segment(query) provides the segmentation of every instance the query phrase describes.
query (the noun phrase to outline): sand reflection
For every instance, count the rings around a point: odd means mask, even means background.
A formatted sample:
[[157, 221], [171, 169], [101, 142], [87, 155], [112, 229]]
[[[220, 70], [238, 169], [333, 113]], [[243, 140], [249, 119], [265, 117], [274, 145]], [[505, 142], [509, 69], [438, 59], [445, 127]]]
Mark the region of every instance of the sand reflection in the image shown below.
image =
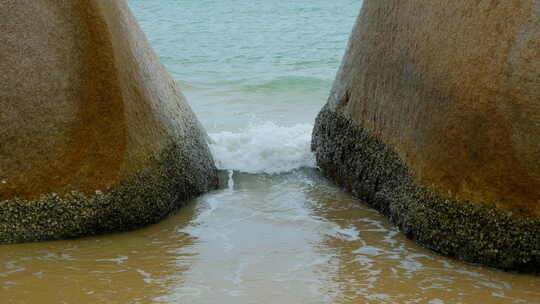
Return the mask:
[[149, 303], [155, 298], [167, 293], [169, 286], [176, 285], [182, 282], [183, 274], [197, 255], [189, 248], [197, 241], [192, 237], [179, 231], [193, 216], [194, 207], [190, 205], [180, 210], [178, 214], [156, 225], [140, 230], [126, 233], [74, 240], [0, 246], [0, 297], [3, 303]]
[[[534, 303], [540, 300], [540, 278], [530, 276], [504, 272], [479, 266], [466, 264], [452, 260], [417, 246], [405, 237], [383, 218], [371, 209], [363, 205], [327, 182], [322, 181], [305, 190], [310, 199], [314, 214], [340, 226], [339, 230], [336, 234], [327, 236], [320, 242], [320, 251], [333, 253], [332, 267], [328, 267], [330, 281], [328, 286], [336, 286], [335, 297], [333, 303], [484, 303], [496, 301], [498, 303]], [[312, 177], [318, 179], [315, 173], [311, 172]]]

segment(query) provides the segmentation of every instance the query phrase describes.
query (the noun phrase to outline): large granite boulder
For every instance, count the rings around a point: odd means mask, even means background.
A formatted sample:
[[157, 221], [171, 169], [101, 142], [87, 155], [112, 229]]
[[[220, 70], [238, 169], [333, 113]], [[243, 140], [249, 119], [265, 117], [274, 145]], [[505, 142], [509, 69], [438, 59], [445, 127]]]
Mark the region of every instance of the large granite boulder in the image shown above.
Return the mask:
[[217, 186], [217, 173], [206, 143], [206, 135], [183, 97], [151, 48], [123, 0], [0, 0], [0, 242], [6, 243], [65, 238], [131, 229], [155, 222], [173, 211], [186, 200]]
[[421, 244], [436, 251], [468, 261], [481, 263], [505, 269], [540, 272], [540, 1], [511, 0], [507, 1], [465, 1], [365, 0], [327, 104], [317, 118], [312, 145], [320, 167], [326, 175], [386, 215], [407, 235]]

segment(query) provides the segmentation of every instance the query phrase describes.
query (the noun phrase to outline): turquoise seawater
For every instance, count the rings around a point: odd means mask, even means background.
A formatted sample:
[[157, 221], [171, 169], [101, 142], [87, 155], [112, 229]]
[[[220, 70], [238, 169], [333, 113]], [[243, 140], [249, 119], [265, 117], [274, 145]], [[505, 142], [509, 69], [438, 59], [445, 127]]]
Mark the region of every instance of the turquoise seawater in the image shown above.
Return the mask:
[[318, 111], [325, 102], [345, 49], [349, 35], [363, 1], [357, 0], [287, 0], [283, 1], [261, 0], [229, 0], [225, 1], [207, 0], [128, 0], [129, 4], [154, 48], [169, 71], [175, 79], [200, 119], [209, 131], [237, 130], [251, 121], [263, 120], [288, 125], [298, 123], [312, 123]]

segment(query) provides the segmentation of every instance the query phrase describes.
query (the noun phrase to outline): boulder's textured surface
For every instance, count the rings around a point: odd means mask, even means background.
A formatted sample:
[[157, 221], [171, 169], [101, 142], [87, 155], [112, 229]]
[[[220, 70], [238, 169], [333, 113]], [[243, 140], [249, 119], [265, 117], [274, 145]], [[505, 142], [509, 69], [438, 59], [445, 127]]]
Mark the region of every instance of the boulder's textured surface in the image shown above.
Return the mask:
[[217, 173], [206, 143], [206, 135], [183, 97], [151, 48], [123, 0], [0, 0], [0, 242], [15, 242], [66, 238], [135, 228], [161, 219], [187, 199], [217, 187]]
[[317, 118], [312, 145], [319, 165], [325, 174], [388, 216], [405, 234], [431, 249], [472, 262], [477, 262], [501, 268], [540, 273], [540, 1], [465, 1], [365, 0], [327, 104]]

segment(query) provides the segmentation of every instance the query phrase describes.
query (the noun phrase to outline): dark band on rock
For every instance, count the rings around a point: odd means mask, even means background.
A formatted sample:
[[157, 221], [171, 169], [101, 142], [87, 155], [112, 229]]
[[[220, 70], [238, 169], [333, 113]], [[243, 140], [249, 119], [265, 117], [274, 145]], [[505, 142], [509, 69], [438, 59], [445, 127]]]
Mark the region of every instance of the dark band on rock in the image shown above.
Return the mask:
[[348, 119], [332, 111], [326, 105], [317, 118], [313, 133], [312, 150], [316, 153], [317, 163], [325, 175], [360, 199], [379, 211], [398, 227], [406, 236], [429, 249], [468, 262], [482, 264], [506, 270], [515, 270], [528, 273], [540, 273], [540, 219], [534, 217], [520, 216], [489, 207], [489, 204], [473, 204], [462, 200], [446, 199], [417, 184], [398, 154], [367, 130], [355, 125]]
[[[203, 193], [216, 188], [218, 184], [213, 162], [201, 156], [197, 162], [195, 155], [188, 156], [182, 147], [171, 143], [159, 156], [151, 160], [152, 165], [133, 176], [122, 181], [112, 189], [101, 191], [89, 196], [74, 191], [65, 195], [47, 194], [36, 200], [13, 199], [0, 201], [0, 243], [10, 243], [64, 239], [135, 229], [159, 221], [182, 206], [189, 200]], [[206, 151], [206, 146], [201, 144], [200, 151]]]

